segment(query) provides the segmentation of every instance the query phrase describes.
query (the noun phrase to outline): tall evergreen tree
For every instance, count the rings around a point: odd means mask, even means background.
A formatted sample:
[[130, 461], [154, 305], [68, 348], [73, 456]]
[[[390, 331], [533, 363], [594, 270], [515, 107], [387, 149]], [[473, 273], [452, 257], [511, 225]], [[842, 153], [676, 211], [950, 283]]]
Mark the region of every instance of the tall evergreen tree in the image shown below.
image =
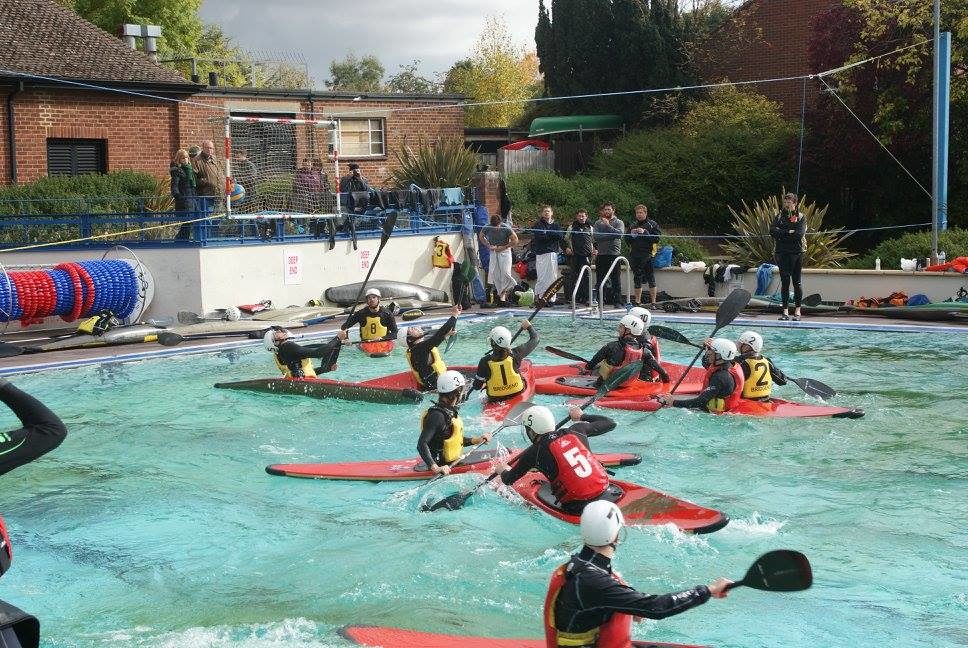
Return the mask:
[[535, 32], [536, 53], [539, 59], [539, 71], [544, 76], [546, 88], [557, 84], [557, 80], [549, 81], [549, 77], [553, 76], [556, 71], [555, 64], [555, 45], [550, 16], [543, 0], [539, 0], [539, 17]]

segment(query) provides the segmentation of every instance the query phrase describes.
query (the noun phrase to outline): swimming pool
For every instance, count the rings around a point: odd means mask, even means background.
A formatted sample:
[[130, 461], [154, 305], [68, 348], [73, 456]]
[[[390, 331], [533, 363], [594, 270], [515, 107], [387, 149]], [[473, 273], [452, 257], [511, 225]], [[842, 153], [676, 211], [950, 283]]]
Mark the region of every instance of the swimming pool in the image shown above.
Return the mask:
[[[17, 376], [15, 383], [41, 398], [65, 419], [71, 433], [58, 451], [3, 478], [1, 505], [17, 549], [13, 568], [0, 585], [0, 597], [40, 617], [45, 646], [63, 648], [138, 646], [243, 648], [346, 646], [334, 631], [353, 622], [459, 634], [539, 637], [540, 612], [549, 573], [578, 547], [578, 530], [489, 490], [458, 512], [418, 513], [421, 502], [476, 482], [473, 476], [452, 477], [433, 486], [310, 481], [266, 476], [266, 463], [412, 457], [422, 406], [389, 406], [212, 390], [216, 381], [271, 375], [271, 363], [260, 347], [226, 352]], [[968, 644], [968, 596], [963, 592], [968, 518], [968, 384], [963, 373], [968, 344], [963, 335], [765, 329], [768, 355], [792, 375], [816, 377], [841, 391], [835, 402], [865, 408], [864, 420], [767, 420], [664, 411], [653, 414], [609, 410], [620, 429], [593, 441], [593, 449], [639, 452], [645, 461], [618, 476], [727, 512], [733, 522], [712, 536], [687, 536], [665, 528], [632, 528], [615, 562], [630, 584], [647, 591], [667, 591], [709, 581], [720, 574], [738, 579], [758, 554], [779, 547], [800, 549], [814, 562], [815, 586], [807, 592], [784, 595], [741, 590], [679, 617], [636, 625], [635, 637], [723, 646], [950, 646]], [[614, 324], [539, 318], [543, 341], [589, 356], [612, 335]], [[352, 379], [401, 371], [402, 355], [374, 361], [348, 349], [341, 359], [341, 374]], [[473, 364], [481, 352], [489, 322], [467, 325], [447, 358], [453, 364]], [[663, 343], [667, 359], [689, 360], [691, 349]], [[464, 408], [468, 428], [479, 429], [479, 404]], [[505, 444], [522, 446], [521, 432], [507, 429], [498, 439]], [[703, 338], [710, 327], [676, 326], [692, 337]], [[562, 362], [542, 351], [533, 357], [541, 363]], [[787, 398], [804, 399], [793, 386], [780, 390]], [[13, 427], [12, 416], [4, 412], [0, 430]], [[561, 398], [537, 397], [544, 404], [561, 403]]]

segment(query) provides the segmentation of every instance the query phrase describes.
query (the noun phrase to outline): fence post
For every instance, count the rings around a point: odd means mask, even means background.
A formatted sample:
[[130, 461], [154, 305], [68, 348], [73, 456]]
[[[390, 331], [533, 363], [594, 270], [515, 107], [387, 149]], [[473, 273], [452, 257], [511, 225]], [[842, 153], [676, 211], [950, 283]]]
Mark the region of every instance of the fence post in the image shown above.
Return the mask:
[[146, 222], [145, 202], [143, 197], [139, 197], [139, 208], [138, 229], [139, 227], [138, 238], [139, 242], [144, 242], [145, 238], [145, 234], [144, 229]]

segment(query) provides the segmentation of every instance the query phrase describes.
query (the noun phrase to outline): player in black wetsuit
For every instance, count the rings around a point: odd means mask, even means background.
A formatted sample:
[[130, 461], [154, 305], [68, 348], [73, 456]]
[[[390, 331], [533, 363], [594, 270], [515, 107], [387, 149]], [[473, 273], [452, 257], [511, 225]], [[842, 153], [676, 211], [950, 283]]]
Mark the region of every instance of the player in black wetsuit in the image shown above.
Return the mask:
[[603, 495], [610, 485], [608, 475], [589, 449], [588, 437], [604, 434], [614, 429], [617, 424], [609, 417], [584, 414], [580, 408], [572, 407], [569, 414], [573, 423], [570, 427], [556, 430], [555, 418], [547, 407], [533, 406], [522, 413], [521, 420], [532, 443], [518, 457], [513, 467], [504, 466], [500, 473], [501, 481], [507, 485], [512, 484], [533, 469], [539, 470], [549, 481], [560, 508], [567, 513], [579, 514], [587, 503]]
[[458, 412], [458, 404], [463, 395], [466, 380], [462, 374], [456, 371], [445, 371], [437, 380], [436, 386], [439, 394], [438, 402], [431, 406], [424, 415], [421, 422], [421, 432], [417, 446], [418, 453], [429, 469], [438, 474], [450, 474], [450, 465], [461, 457], [463, 447], [489, 442], [492, 434], [486, 433], [479, 437], [465, 437], [463, 433], [464, 427]]
[[671, 382], [667, 373], [652, 353], [647, 345], [643, 345], [642, 339], [646, 334], [646, 328], [644, 322], [639, 318], [628, 313], [620, 321], [618, 328], [618, 339], [604, 345], [586, 364], [586, 370], [599, 372], [600, 382], [618, 368], [641, 359], [643, 364], [639, 374], [639, 380], [652, 381], [653, 372], [657, 374], [663, 382]]
[[455, 305], [451, 310], [451, 316], [439, 329], [427, 335], [422, 327], [408, 327], [406, 340], [407, 344], [406, 359], [418, 388], [422, 391], [433, 390], [436, 386], [437, 378], [447, 370], [446, 366], [437, 348], [455, 329], [457, 320], [462, 311], [461, 306]]
[[372, 288], [366, 291], [366, 306], [350, 315], [341, 326], [341, 330], [345, 331], [358, 323], [360, 327], [360, 337], [362, 341], [367, 342], [390, 340], [395, 340], [398, 334], [398, 328], [393, 314], [386, 308], [380, 306], [381, 294], [379, 290]]
[[486, 387], [488, 399], [501, 400], [510, 398], [525, 390], [525, 382], [519, 371], [521, 363], [537, 346], [539, 339], [538, 334], [528, 320], [524, 320], [520, 328], [528, 331], [529, 340], [511, 350], [512, 333], [503, 326], [494, 327], [489, 336], [491, 350], [480, 360], [472, 386], [473, 391]]
[[[0, 433], [0, 476], [37, 458], [58, 447], [68, 433], [62, 421], [38, 400], [22, 391], [4, 379], [0, 378], [0, 399], [21, 420], [22, 428]], [[32, 617], [0, 600], [0, 645], [16, 648], [35, 648], [39, 642], [39, 623]], [[2, 515], [0, 515], [0, 577], [10, 568], [13, 553], [10, 540]]]
[[[317, 374], [330, 372], [337, 368], [337, 361], [343, 342], [347, 336], [346, 332], [341, 330], [336, 333], [336, 337], [324, 343], [303, 345], [290, 339], [291, 334], [288, 330], [280, 328], [269, 329], [263, 339], [265, 348], [272, 353], [278, 367], [286, 378], [315, 378]], [[321, 359], [321, 365], [314, 368], [311, 359]]]
[[714, 338], [706, 342], [706, 353], [703, 363], [706, 368], [706, 378], [703, 389], [699, 394], [691, 398], [673, 400], [666, 396], [658, 396], [657, 400], [664, 405], [703, 410], [716, 413], [725, 412], [732, 408], [741, 396], [744, 381], [742, 373], [734, 364], [737, 354], [736, 344], [729, 340], [722, 338]]
[[774, 365], [772, 361], [761, 354], [764, 342], [762, 336], [754, 331], [745, 331], [738, 337], [737, 346], [739, 354], [738, 363], [745, 377], [742, 398], [754, 400], [769, 400], [774, 384], [781, 386], [785, 385], [788, 380], [785, 374]]
[[727, 593], [726, 587], [731, 581], [724, 578], [680, 592], [660, 595], [643, 594], [626, 585], [612, 569], [612, 560], [615, 554], [624, 520], [620, 509], [611, 501], [595, 501], [585, 507], [581, 517], [581, 534], [585, 546], [553, 573], [546, 598], [544, 615], [547, 646], [594, 646], [598, 648], [621, 648], [630, 646], [631, 623], [634, 617], [661, 619], [678, 614], [706, 602], [711, 597], [724, 598]]

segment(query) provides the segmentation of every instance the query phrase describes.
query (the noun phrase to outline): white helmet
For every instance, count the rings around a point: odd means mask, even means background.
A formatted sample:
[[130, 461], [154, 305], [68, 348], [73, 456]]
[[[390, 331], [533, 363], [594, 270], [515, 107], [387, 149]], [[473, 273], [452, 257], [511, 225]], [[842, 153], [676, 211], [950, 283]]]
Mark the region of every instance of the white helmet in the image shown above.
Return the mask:
[[648, 309], [641, 307], [633, 307], [628, 312], [629, 315], [635, 316], [642, 320], [647, 331], [652, 321], [652, 314]]
[[763, 339], [761, 335], [754, 331], [744, 331], [739, 337], [737, 346], [745, 344], [750, 346], [753, 350], [754, 353], [759, 354], [763, 347]]
[[491, 344], [499, 348], [510, 350], [511, 344], [512, 334], [509, 329], [503, 326], [497, 326], [492, 329], [489, 335], [489, 340]]
[[276, 329], [269, 329], [263, 337], [263, 343], [266, 350], [273, 353], [276, 349], [276, 345], [275, 338]]
[[437, 389], [438, 393], [443, 394], [451, 393], [457, 390], [465, 388], [466, 380], [463, 374], [457, 371], [449, 370], [441, 374], [437, 379]]
[[729, 361], [735, 359], [738, 353], [736, 345], [733, 341], [723, 338], [713, 338], [711, 345], [712, 350], [721, 358], [725, 361]]
[[537, 435], [545, 434], [554, 430], [556, 426], [556, 422], [551, 412], [547, 407], [541, 406], [532, 406], [526, 410], [521, 416], [521, 424]]
[[615, 542], [621, 529], [625, 523], [621, 510], [615, 503], [604, 500], [596, 500], [586, 505], [581, 515], [580, 521], [581, 535], [585, 544], [594, 547], [600, 547], [609, 545]]
[[378, 289], [374, 288], [371, 288], [366, 291], [365, 296], [366, 297], [372, 296], [376, 296], [378, 298], [382, 298], [382, 294], [381, 293]]
[[644, 322], [637, 316], [631, 314], [627, 314], [620, 319], [620, 324], [630, 331], [633, 335], [637, 337], [643, 334], [646, 328]]
[[228, 321], [240, 321], [242, 316], [241, 311], [237, 306], [231, 306], [225, 309], [225, 319]]

